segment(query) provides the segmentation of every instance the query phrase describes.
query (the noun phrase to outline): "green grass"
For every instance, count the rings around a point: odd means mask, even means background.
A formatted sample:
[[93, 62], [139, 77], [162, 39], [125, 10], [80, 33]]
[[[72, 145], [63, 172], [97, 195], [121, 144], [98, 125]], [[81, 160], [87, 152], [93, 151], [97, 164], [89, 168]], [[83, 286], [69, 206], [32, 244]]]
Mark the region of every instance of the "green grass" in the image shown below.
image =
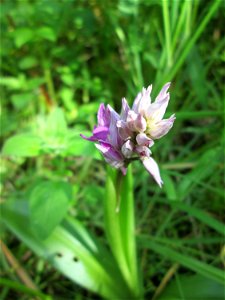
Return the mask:
[[[67, 181], [74, 195], [68, 204], [68, 213], [72, 218], [77, 219], [106, 246], [107, 242], [104, 234], [103, 209], [104, 187], [106, 183], [106, 166], [94, 146], [80, 139], [79, 133], [90, 131], [96, 122], [96, 113], [100, 102], [109, 103], [119, 111], [122, 97], [126, 96], [131, 105], [139, 89], [152, 83], [154, 98], [164, 83], [171, 81], [171, 99], [167, 116], [175, 112], [177, 118], [173, 128], [167, 136], [157, 142], [152, 149], [153, 157], [159, 163], [165, 187], [159, 189], [138, 161], [133, 164], [136, 223], [136, 234], [139, 239], [143, 238], [138, 249], [138, 258], [142, 266], [145, 298], [150, 300], [175, 260], [180, 266], [173, 275], [181, 293], [186, 294], [183, 276], [199, 276], [221, 283], [222, 270], [224, 263], [224, 190], [223, 185], [224, 163], [224, 66], [225, 57], [223, 51], [225, 45], [223, 25], [223, 1], [164, 1], [142, 0], [111, 1], [97, 0], [91, 1], [9, 0], [1, 4], [1, 71], [0, 76], [1, 98], [1, 134], [3, 149], [1, 168], [1, 188], [2, 202], [28, 200], [42, 181]], [[76, 285], [36, 255], [15, 235], [9, 234], [7, 226], [1, 226], [1, 235], [14, 257], [18, 260], [39, 290], [35, 291], [24, 285], [14, 266], [9, 263], [4, 253], [1, 262], [1, 300], [19, 298], [23, 300], [38, 296], [42, 299], [100, 299], [95, 294]], [[37, 218], [41, 209], [33, 212]]]

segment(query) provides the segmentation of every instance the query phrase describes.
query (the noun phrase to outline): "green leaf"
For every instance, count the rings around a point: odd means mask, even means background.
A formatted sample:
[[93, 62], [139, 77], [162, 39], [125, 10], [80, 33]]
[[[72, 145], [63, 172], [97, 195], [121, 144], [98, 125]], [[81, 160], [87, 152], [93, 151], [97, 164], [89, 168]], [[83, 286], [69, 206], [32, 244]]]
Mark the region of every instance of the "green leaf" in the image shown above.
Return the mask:
[[57, 39], [56, 33], [54, 32], [52, 28], [46, 26], [42, 26], [44, 27], [39, 28], [36, 32], [39, 38], [40, 37], [50, 41], [55, 42]]
[[6, 155], [10, 155], [24, 157], [30, 157], [37, 156], [40, 152], [42, 143], [40, 138], [32, 134], [26, 133], [28, 134], [19, 134], [12, 137], [7, 140], [4, 145], [3, 150], [3, 154]]
[[22, 93], [20, 94], [16, 94], [12, 95], [11, 100], [13, 104], [16, 109], [21, 109], [28, 105], [29, 105], [29, 104], [34, 98], [34, 94], [32, 93]]
[[196, 273], [213, 280], [221, 284], [224, 284], [224, 272], [221, 270], [217, 268], [186, 255], [181, 253], [166, 246], [156, 242], [144, 236], [140, 236], [138, 240], [141, 247], [150, 249], [155, 252], [173, 261], [175, 261], [179, 263], [189, 269], [196, 272]]
[[65, 221], [62, 225], [57, 227], [47, 239], [43, 240], [34, 235], [30, 227], [26, 225], [30, 222], [28, 218], [29, 210], [27, 202], [18, 200], [16, 201], [9, 201], [1, 206], [2, 215], [1, 219], [8, 228], [31, 249], [38, 255], [44, 258], [56, 268], [60, 272], [81, 286], [99, 294], [106, 299], [132, 299], [132, 296], [123, 279], [113, 258], [103, 246], [100, 247], [96, 241], [86, 230], [81, 223], [70, 218]]
[[67, 146], [68, 135], [69, 131], [68, 132], [67, 123], [64, 114], [63, 110], [61, 108], [55, 107], [51, 112], [47, 117], [48, 118], [43, 118], [38, 120], [40, 125], [37, 129], [38, 130], [38, 134], [42, 137], [44, 145], [42, 149], [43, 152], [48, 153], [52, 153], [59, 154], [63, 152], [66, 148]]
[[194, 299], [201, 300], [224, 299], [224, 286], [210, 279], [204, 277], [200, 275], [196, 275], [190, 276], [183, 275], [177, 276], [176, 280], [173, 280], [169, 285], [157, 299], [161, 300], [184, 299]]
[[37, 185], [31, 192], [29, 201], [30, 211], [30, 222], [32, 229], [36, 236], [43, 239], [47, 238], [55, 228], [62, 220], [65, 216], [72, 196], [72, 191], [71, 187], [68, 183], [64, 182], [42, 182]]
[[69, 137], [68, 135], [68, 140], [66, 152], [68, 155], [79, 156], [85, 156], [92, 157], [96, 159], [101, 159], [101, 156], [94, 145], [94, 144], [87, 141], [82, 138], [81, 139], [80, 133], [82, 132], [85, 136], [91, 136], [91, 133], [89, 132], [85, 132], [81, 131], [81, 132], [77, 132], [71, 131]]
[[7, 76], [3, 77], [0, 77], [0, 85], [6, 86], [8, 88], [12, 90], [15, 90], [24, 89], [24, 87], [26, 83], [26, 79], [24, 75], [25, 74], [20, 74], [16, 77], [11, 77]]
[[14, 35], [15, 43], [18, 48], [19, 48], [25, 44], [33, 39], [34, 33], [32, 29], [26, 27], [22, 27], [15, 30]]
[[46, 133], [52, 136], [65, 135], [63, 134], [67, 133], [67, 125], [65, 117], [64, 112], [61, 108], [56, 107], [49, 115], [47, 119], [46, 129]]
[[19, 63], [19, 67], [23, 70], [29, 69], [37, 65], [38, 64], [38, 60], [33, 56], [28, 56], [22, 59], [21, 60]]

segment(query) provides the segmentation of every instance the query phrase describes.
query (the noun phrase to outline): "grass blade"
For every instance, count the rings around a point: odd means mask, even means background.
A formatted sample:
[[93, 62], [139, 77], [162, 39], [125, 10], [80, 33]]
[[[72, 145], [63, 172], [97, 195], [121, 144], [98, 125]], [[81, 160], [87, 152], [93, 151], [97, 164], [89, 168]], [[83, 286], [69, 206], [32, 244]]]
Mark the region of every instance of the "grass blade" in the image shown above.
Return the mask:
[[[199, 209], [184, 203], [179, 202], [175, 201], [170, 201], [169, 203], [172, 207], [188, 213], [190, 215], [194, 217], [210, 227], [219, 233], [223, 235], [225, 235], [225, 228], [224, 224], [220, 222], [205, 212]], [[159, 201], [160, 202], [169, 204], [168, 203], [168, 201], [160, 200]]]
[[172, 249], [168, 247], [155, 242], [144, 236], [140, 236], [138, 240], [142, 248], [146, 248], [158, 253], [163, 256], [173, 261], [175, 261], [179, 263], [189, 269], [195, 272], [204, 276], [204, 277], [212, 279], [219, 283], [224, 284], [224, 272], [221, 270], [205, 263], [201, 262], [198, 260], [194, 258], [188, 256]]

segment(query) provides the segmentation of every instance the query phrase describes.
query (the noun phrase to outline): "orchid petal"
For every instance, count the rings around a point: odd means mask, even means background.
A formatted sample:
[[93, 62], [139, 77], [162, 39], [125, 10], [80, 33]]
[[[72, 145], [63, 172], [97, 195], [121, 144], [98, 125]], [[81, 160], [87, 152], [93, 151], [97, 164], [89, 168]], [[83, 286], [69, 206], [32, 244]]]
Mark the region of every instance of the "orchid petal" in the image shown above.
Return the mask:
[[167, 93], [167, 91], [169, 88], [171, 84], [170, 82], [169, 82], [165, 84], [161, 90], [156, 98], [155, 103], [160, 102], [170, 93]]
[[132, 109], [135, 113], [138, 113], [138, 109], [141, 98], [142, 96], [142, 94], [143, 93], [139, 92], [136, 97], [133, 104]]
[[142, 146], [146, 146], [151, 147], [154, 143], [154, 141], [148, 137], [145, 133], [139, 133], [136, 137], [136, 142], [137, 140], [138, 145]]
[[109, 144], [107, 143], [102, 143], [98, 144], [95, 144], [96, 148], [101, 151], [106, 161], [107, 162], [111, 165], [116, 168], [118, 168], [122, 167], [124, 163], [123, 164], [123, 159], [122, 155]]
[[138, 94], [134, 101], [133, 107], [132, 108], [136, 113], [140, 113], [143, 117], [145, 114], [145, 113], [148, 109], [151, 103], [151, 101], [150, 94], [152, 89], [152, 85], [151, 85], [146, 89], [147, 88], [143, 88], [141, 93]]
[[103, 103], [101, 103], [99, 107], [97, 118], [98, 118], [98, 126], [104, 126], [109, 127], [110, 121], [110, 112], [107, 106], [106, 109]]
[[154, 159], [150, 157], [145, 157], [141, 158], [143, 164], [146, 169], [153, 177], [159, 186], [162, 187], [163, 182], [161, 178], [158, 166]]
[[125, 176], [127, 172], [127, 167], [126, 169], [123, 165], [121, 168], [120, 166], [120, 169], [123, 175]]
[[131, 157], [133, 153], [134, 145], [132, 141], [131, 140], [127, 140], [129, 141], [126, 141], [123, 145], [121, 149], [122, 153], [126, 158], [130, 158]]
[[139, 158], [145, 157], [149, 157], [151, 153], [151, 151], [148, 147], [144, 146], [136, 146], [134, 151], [141, 157]]
[[149, 132], [150, 136], [154, 139], [158, 139], [167, 134], [172, 127], [175, 120], [175, 115], [172, 115], [169, 119], [165, 119], [158, 122], [153, 129], [150, 129]]
[[142, 132], [146, 130], [147, 124], [145, 119], [141, 114], [137, 114], [133, 111], [131, 109], [128, 113], [127, 120], [127, 124], [129, 129], [132, 131]]
[[149, 106], [149, 107], [146, 114], [147, 119], [150, 119], [154, 121], [154, 122], [158, 122], [158, 121], [162, 120], [162, 119], [164, 115], [169, 102], [170, 97], [169, 94], [163, 99], [163, 100], [159, 102], [155, 102]]
[[127, 140], [126, 139], [131, 137], [132, 136], [132, 132], [128, 127], [126, 122], [122, 120], [118, 120], [120, 121], [117, 121], [116, 125], [118, 129], [118, 132], [120, 136], [123, 140]]
[[128, 112], [130, 109], [129, 105], [128, 104], [126, 99], [124, 98], [122, 98], [122, 108], [121, 113], [120, 117], [121, 115], [121, 120], [125, 121], [127, 117], [128, 113]]
[[108, 107], [110, 111], [110, 118], [109, 135], [109, 139], [112, 146], [117, 149], [121, 147], [119, 146], [122, 146], [122, 142], [123, 142], [120, 136], [119, 135], [117, 128], [117, 122], [120, 118], [119, 114], [115, 112], [115, 111], [109, 104]]

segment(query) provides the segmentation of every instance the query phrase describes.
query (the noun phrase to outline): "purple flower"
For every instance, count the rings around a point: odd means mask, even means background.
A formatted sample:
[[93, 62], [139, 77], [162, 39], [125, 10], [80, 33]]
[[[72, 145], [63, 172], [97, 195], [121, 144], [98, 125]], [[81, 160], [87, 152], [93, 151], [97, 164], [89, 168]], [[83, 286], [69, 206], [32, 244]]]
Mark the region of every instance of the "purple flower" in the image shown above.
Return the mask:
[[94, 145], [100, 150], [104, 157], [107, 163], [116, 168], [120, 168], [124, 175], [126, 174], [125, 159], [124, 155], [122, 154], [122, 150], [123, 140], [118, 133], [118, 129], [116, 125], [120, 118], [120, 117], [109, 105], [105, 108], [104, 104], [100, 104], [98, 112], [98, 124], [93, 131], [93, 135], [89, 138], [81, 134], [81, 137], [87, 140], [97, 142], [99, 143]]
[[172, 115], [169, 119], [163, 119], [170, 97], [169, 93], [167, 92], [170, 86], [170, 83], [166, 83], [157, 97], [154, 103], [151, 103], [151, 96], [152, 84], [147, 89], [143, 88], [141, 92], [137, 96], [134, 101], [132, 108], [130, 108], [125, 98], [122, 99], [122, 108], [120, 116], [108, 104], [106, 108], [103, 103], [100, 105], [98, 113], [98, 125], [94, 127], [93, 134], [90, 138], [80, 135], [87, 140], [97, 142], [96, 146], [102, 153], [106, 161], [112, 166], [120, 169], [125, 176], [127, 166], [133, 159], [140, 159], [146, 169], [153, 177], [161, 188], [163, 182], [162, 182], [158, 166], [151, 156], [151, 152], [149, 148], [154, 145], [154, 140], [158, 139], [165, 135], [172, 127], [176, 116]]

